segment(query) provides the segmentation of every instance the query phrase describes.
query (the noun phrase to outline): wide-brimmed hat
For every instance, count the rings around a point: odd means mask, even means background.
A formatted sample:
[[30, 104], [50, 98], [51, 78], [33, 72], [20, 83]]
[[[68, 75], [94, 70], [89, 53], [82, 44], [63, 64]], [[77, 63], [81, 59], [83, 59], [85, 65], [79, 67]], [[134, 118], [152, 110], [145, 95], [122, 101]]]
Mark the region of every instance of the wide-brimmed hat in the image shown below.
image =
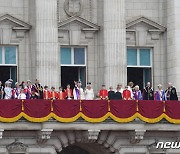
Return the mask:
[[31, 83], [31, 81], [29, 80], [26, 81]]

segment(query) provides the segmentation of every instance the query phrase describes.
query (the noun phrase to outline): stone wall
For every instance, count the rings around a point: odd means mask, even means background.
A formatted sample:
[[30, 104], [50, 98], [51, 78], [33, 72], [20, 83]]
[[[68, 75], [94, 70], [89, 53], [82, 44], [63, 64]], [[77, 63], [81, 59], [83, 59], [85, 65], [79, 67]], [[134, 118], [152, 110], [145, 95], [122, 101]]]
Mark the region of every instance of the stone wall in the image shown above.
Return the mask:
[[[147, 26], [142, 23], [139, 26], [139, 31], [140, 31], [145, 34], [141, 35], [146, 37], [145, 37], [137, 36], [140, 37], [135, 39], [139, 39], [140, 44], [132, 45], [131, 44], [127, 42], [126, 46], [141, 47], [139, 48], [147, 47], [152, 49], [152, 62], [153, 62], [152, 66], [153, 84], [155, 89], [157, 89], [157, 86], [160, 82], [163, 86], [163, 88], [166, 88], [167, 84], [167, 72], [166, 67], [167, 69], [167, 62], [166, 64], [167, 58], [167, 45], [166, 41], [167, 37], [166, 32], [157, 34], [158, 36], [159, 34], [159, 38], [152, 38], [152, 36], [149, 38], [146, 36], [147, 30]], [[126, 21], [127, 23], [138, 18], [142, 16], [151, 20], [165, 27], [167, 26], [167, 2], [164, 0], [144, 0], [146, 1], [140, 0], [126, 0]], [[142, 29], [145, 28], [144, 30]]]

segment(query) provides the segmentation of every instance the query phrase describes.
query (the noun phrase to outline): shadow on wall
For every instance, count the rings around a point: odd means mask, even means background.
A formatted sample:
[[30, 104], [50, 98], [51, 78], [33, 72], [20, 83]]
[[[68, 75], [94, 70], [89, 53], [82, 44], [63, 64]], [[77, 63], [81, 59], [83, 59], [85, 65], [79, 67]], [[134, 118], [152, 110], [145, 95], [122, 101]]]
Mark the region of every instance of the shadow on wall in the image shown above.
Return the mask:
[[77, 146], [73, 145], [71, 146], [69, 146], [65, 148], [59, 153], [57, 154], [90, 154], [90, 153], [83, 149]]

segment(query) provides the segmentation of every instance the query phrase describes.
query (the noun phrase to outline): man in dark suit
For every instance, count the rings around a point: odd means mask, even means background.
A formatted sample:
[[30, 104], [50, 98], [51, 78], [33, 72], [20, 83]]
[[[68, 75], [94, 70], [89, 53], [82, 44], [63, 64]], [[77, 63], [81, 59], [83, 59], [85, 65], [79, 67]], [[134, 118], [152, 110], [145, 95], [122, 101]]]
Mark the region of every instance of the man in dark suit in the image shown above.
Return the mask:
[[154, 92], [152, 86], [151, 88], [151, 84], [149, 81], [145, 87], [144, 86], [143, 93], [143, 100], [154, 100]]
[[113, 100], [115, 97], [115, 93], [112, 86], [109, 88], [108, 95], [109, 100]]

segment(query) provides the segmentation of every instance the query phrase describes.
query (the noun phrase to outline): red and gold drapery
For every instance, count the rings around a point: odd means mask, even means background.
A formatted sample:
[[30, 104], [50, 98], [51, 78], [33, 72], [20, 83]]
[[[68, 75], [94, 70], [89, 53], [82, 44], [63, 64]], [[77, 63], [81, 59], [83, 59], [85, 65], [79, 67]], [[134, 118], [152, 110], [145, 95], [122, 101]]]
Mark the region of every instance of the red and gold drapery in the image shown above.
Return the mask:
[[82, 118], [88, 122], [96, 123], [105, 121], [108, 117], [115, 121], [121, 123], [125, 123], [133, 121], [136, 118], [138, 118], [145, 122], [150, 123], [156, 123], [160, 121], [164, 118], [171, 123], [180, 124], [180, 101], [168, 101], [164, 102], [160, 101], [127, 101], [119, 100], [121, 101], [113, 100], [112, 101], [106, 100], [94, 100], [90, 101], [84, 100], [77, 101], [79, 100], [0, 100], [0, 122], [15, 122], [22, 118], [24, 118], [31, 122], [43, 122], [48, 121], [51, 117], [60, 122], [73, 122], [80, 118]]

